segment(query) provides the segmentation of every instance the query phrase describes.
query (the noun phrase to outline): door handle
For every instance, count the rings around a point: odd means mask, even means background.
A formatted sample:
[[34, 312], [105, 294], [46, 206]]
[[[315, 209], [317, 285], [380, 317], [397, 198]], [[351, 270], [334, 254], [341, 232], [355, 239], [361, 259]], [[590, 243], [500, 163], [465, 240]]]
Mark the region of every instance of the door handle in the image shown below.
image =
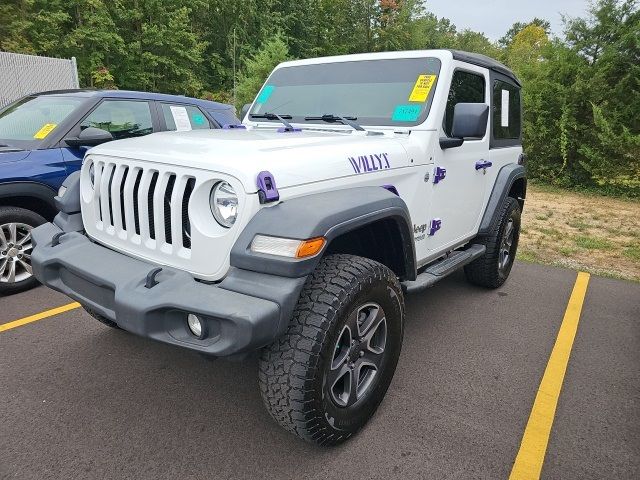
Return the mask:
[[477, 170], [489, 168], [492, 166], [492, 162], [490, 161], [482, 160], [475, 162], [475, 169]]

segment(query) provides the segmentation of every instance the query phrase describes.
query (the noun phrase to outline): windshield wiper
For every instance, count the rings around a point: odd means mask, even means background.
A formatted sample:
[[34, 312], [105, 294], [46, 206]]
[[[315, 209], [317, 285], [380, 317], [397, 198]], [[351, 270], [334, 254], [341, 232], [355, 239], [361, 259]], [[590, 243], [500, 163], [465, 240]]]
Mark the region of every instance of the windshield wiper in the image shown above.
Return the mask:
[[341, 116], [330, 114], [325, 114], [321, 116], [309, 116], [304, 119], [308, 121], [313, 120], [321, 120], [330, 123], [340, 122], [345, 125], [352, 127], [355, 131], [367, 131], [362, 127], [353, 121], [358, 119], [355, 117], [349, 117]]
[[284, 130], [292, 132], [298, 130], [292, 126], [286, 119], [292, 119], [292, 115], [282, 114], [283, 115], [272, 113], [266, 112], [263, 114], [249, 114], [250, 117], [259, 119], [261, 118], [271, 120], [278, 120], [285, 126]]

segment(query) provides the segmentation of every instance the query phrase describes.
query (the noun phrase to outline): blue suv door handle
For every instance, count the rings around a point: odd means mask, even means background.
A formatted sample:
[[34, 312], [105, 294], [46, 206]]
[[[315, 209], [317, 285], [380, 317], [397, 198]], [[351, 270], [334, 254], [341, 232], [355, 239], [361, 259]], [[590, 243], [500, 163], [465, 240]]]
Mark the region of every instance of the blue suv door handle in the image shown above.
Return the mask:
[[475, 163], [475, 169], [477, 170], [484, 169], [488, 168], [492, 166], [492, 162], [491, 161], [481, 160]]

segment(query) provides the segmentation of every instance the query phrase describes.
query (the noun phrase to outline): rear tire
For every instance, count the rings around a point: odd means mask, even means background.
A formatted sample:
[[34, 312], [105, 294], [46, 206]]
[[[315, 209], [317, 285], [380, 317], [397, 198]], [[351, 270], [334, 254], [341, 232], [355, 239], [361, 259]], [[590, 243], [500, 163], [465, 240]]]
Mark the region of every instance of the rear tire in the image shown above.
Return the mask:
[[32, 244], [31, 235], [32, 229], [47, 222], [44, 218], [37, 213], [27, 209], [7, 206], [8, 207], [0, 207], [0, 295], [10, 295], [30, 289], [40, 284], [32, 274], [31, 263]]
[[89, 308], [83, 305], [83, 308], [88, 314], [101, 323], [111, 328], [118, 329], [120, 329], [116, 322], [114, 322]]
[[501, 207], [499, 219], [493, 229], [488, 235], [475, 239], [473, 243], [486, 245], [486, 251], [484, 255], [464, 267], [467, 280], [473, 284], [489, 288], [497, 288], [504, 284], [510, 273], [516, 254], [519, 238], [521, 222], [521, 212], [519, 204], [513, 197], [507, 197]]
[[327, 446], [340, 444], [356, 433], [372, 417], [383, 398], [392, 379], [400, 353], [403, 334], [404, 304], [402, 292], [395, 274], [386, 267], [374, 261], [351, 255], [332, 255], [322, 260], [306, 282], [286, 333], [271, 345], [263, 349], [259, 364], [259, 383], [264, 403], [271, 416], [285, 429], [310, 442]]

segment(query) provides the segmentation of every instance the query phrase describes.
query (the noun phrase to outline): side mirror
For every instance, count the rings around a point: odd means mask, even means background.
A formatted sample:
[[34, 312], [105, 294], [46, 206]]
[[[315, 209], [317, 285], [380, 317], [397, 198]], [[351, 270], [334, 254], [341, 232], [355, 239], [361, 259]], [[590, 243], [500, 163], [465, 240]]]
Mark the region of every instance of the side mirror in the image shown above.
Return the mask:
[[451, 138], [440, 138], [440, 145], [442, 149], [460, 147], [466, 138], [480, 138], [484, 137], [487, 128], [489, 112], [489, 106], [485, 104], [475, 103], [459, 103], [455, 105]]
[[67, 145], [76, 147], [85, 146], [89, 147], [112, 141], [113, 137], [111, 133], [102, 129], [91, 127], [85, 128], [87, 129], [82, 130], [78, 137], [69, 137], [64, 139]]
[[241, 112], [240, 120], [243, 121], [246, 116], [250, 110], [251, 104], [246, 104], [242, 107]]

